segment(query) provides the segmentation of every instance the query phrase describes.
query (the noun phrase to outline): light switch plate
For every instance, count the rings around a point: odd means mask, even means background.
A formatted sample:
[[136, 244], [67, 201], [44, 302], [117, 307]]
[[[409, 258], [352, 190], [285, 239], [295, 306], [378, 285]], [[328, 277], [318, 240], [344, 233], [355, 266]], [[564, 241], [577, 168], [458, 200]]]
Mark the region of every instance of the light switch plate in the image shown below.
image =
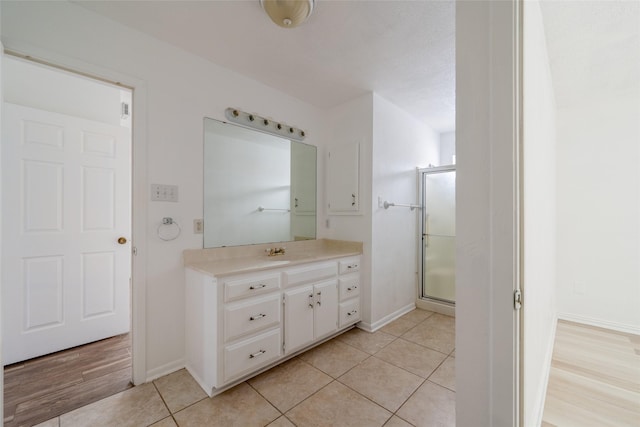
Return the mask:
[[193, 224], [194, 234], [203, 234], [204, 230], [203, 225], [203, 219], [194, 219]]
[[151, 201], [178, 202], [178, 185], [151, 184]]

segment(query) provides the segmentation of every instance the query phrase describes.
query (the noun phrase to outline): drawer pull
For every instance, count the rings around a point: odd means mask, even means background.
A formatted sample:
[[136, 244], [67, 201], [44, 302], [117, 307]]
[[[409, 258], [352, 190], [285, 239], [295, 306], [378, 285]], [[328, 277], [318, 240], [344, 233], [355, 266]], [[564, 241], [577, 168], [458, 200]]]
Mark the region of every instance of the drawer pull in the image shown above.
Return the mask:
[[264, 314], [260, 313], [260, 314], [252, 316], [248, 319], [251, 321], [257, 320], [261, 318], [266, 317], [266, 314]]
[[314, 303], [313, 294], [310, 294], [309, 297], [309, 304], [308, 304], [310, 308], [314, 308], [314, 304], [312, 303]]
[[348, 291], [356, 290], [358, 288], [357, 285], [356, 286], [348, 287], [347, 290]]
[[317, 302], [318, 306], [321, 306], [321, 292], [319, 292], [317, 293], [318, 297], [318, 301]]
[[351, 316], [356, 314], [357, 312], [357, 310], [353, 310], [353, 311], [347, 313], [347, 316]]
[[358, 267], [358, 264], [350, 264], [352, 265], [348, 265], [347, 268], [348, 269], [354, 269]]
[[251, 290], [254, 290], [264, 288], [268, 285], [265, 284], [260, 284], [256, 285], [252, 285], [248, 288]]
[[260, 356], [266, 353], [266, 350], [261, 350], [257, 352], [249, 355], [249, 358], [252, 359]]

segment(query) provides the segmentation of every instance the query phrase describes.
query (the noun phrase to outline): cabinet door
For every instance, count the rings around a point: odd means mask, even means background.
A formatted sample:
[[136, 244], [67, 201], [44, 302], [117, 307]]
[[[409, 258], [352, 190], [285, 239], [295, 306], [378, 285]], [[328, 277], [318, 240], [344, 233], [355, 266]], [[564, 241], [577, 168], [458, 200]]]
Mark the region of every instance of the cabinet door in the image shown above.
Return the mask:
[[285, 340], [286, 352], [289, 353], [302, 347], [313, 341], [314, 337], [314, 291], [312, 286], [305, 286], [305, 287], [293, 289], [285, 292]]
[[327, 188], [328, 210], [330, 214], [344, 214], [355, 213], [359, 211], [359, 154], [360, 150], [358, 142], [354, 144], [345, 144], [336, 146], [330, 149], [327, 164]]
[[336, 280], [332, 280], [314, 285], [315, 314], [314, 325], [314, 336], [316, 340], [337, 330], [338, 308], [338, 289]]

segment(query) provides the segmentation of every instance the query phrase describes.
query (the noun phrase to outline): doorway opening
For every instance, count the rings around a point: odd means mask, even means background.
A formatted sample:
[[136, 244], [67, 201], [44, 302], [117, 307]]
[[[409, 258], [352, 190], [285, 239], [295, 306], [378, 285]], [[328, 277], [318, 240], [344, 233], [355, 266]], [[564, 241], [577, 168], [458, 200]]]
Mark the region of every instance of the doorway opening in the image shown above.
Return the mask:
[[419, 192], [422, 206], [420, 230], [421, 234], [421, 245], [420, 252], [421, 260], [419, 297], [421, 301], [421, 307], [453, 315], [455, 304], [455, 198], [456, 172], [455, 165], [432, 167], [418, 170], [419, 182]]
[[4, 90], [2, 152], [3, 239], [2, 244], [3, 362], [5, 366], [5, 426], [44, 421], [64, 412], [130, 387], [132, 375], [131, 351], [132, 203], [132, 89], [13, 56], [5, 56], [3, 63]]

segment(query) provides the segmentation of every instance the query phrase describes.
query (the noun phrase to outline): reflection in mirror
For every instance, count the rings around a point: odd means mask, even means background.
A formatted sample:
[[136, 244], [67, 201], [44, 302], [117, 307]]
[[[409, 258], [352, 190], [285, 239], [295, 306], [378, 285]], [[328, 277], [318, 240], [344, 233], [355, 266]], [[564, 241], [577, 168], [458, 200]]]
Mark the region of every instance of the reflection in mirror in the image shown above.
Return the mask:
[[302, 143], [285, 139], [205, 117], [204, 124], [204, 248], [315, 239], [316, 234], [316, 147]]

